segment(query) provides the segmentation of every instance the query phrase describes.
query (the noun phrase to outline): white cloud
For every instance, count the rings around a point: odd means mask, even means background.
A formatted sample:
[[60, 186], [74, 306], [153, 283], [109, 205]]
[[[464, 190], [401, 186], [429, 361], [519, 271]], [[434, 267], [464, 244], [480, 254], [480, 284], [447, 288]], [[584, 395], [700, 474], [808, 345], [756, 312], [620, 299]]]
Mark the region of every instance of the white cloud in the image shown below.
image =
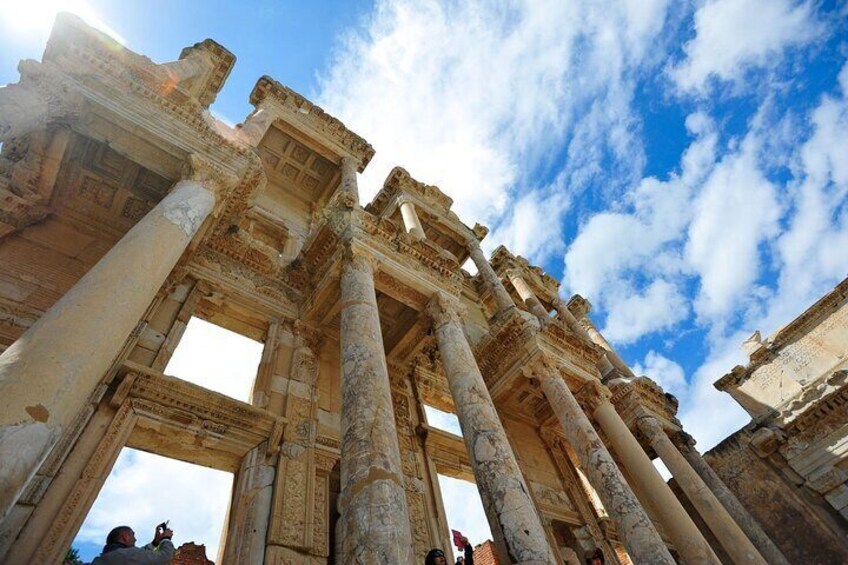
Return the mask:
[[[439, 483], [449, 528], [457, 530], [467, 537], [470, 543], [474, 545], [493, 539], [481, 500], [475, 484], [470, 482], [441, 475], [438, 476]], [[453, 554], [457, 555], [455, 547]]]
[[[482, 221], [495, 228], [490, 238], [494, 244], [509, 242], [515, 252], [538, 259], [557, 251], [563, 244], [559, 230], [534, 230], [533, 221], [558, 226], [572, 195], [585, 189], [609, 165], [628, 178], [638, 178], [644, 160], [631, 107], [635, 68], [656, 63], [655, 45], [665, 20], [666, 1], [569, 3], [546, 1], [493, 4], [482, 2], [420, 2], [380, 0], [365, 28], [349, 35], [337, 52], [331, 69], [321, 80], [321, 103], [374, 145], [378, 153], [360, 181], [361, 198], [367, 201], [378, 189], [391, 167], [400, 163], [421, 180], [439, 186], [455, 200], [457, 213], [468, 223]], [[558, 180], [548, 185], [537, 180], [554, 176]], [[567, 156], [556, 152], [567, 146]]]
[[792, 0], [710, 0], [700, 6], [694, 16], [695, 37], [684, 45], [686, 59], [670, 72], [672, 77], [681, 90], [704, 92], [713, 78], [723, 81], [737, 81], [749, 68], [773, 65], [787, 48], [807, 42], [819, 35], [822, 29], [814, 14], [814, 3], [809, 1], [799, 2]]
[[169, 526], [173, 529], [175, 547], [190, 541], [205, 545], [207, 557], [216, 560], [220, 537], [230, 499], [233, 477], [231, 473], [201, 467], [147, 453], [124, 448], [77, 536], [76, 542], [89, 542], [102, 545], [111, 529], [122, 524], [133, 528], [140, 546], [152, 541], [155, 525], [170, 519]]
[[674, 395], [681, 402], [688, 393], [688, 386], [683, 369], [679, 364], [655, 351], [650, 350], [644, 359], [644, 364], [637, 363], [633, 367], [634, 372], [638, 375], [644, 375], [649, 377], [661, 386], [665, 391]]
[[761, 263], [759, 247], [766, 238], [776, 235], [781, 211], [774, 185], [766, 179], [758, 165], [759, 139], [754, 135], [749, 135], [742, 143], [741, 149], [726, 156], [716, 165], [692, 204], [694, 208], [694, 218], [688, 230], [685, 254], [687, 261], [699, 276], [700, 290], [694, 306], [698, 315], [716, 321], [725, 318], [749, 292], [760, 271]]
[[635, 291], [621, 297], [612, 297], [615, 307], [609, 312], [603, 332], [608, 339], [620, 343], [629, 343], [648, 333], [670, 328], [687, 316], [688, 310], [685, 298], [678, 287], [662, 279], [655, 279], [643, 292]]

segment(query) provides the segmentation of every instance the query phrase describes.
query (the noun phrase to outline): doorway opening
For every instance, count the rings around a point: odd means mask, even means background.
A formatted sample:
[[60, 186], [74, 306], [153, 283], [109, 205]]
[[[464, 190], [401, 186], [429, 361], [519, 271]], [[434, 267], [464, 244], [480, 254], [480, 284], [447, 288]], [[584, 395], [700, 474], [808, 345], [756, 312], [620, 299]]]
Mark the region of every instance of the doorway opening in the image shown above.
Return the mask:
[[74, 540], [72, 547], [78, 549], [81, 561], [88, 563], [101, 553], [108, 533], [116, 526], [129, 525], [135, 532], [138, 546], [142, 546], [152, 541], [156, 525], [167, 520], [174, 533], [173, 543], [177, 548], [188, 542], [205, 545], [207, 558], [217, 561], [221, 536], [230, 501], [233, 482], [233, 473], [204, 467], [125, 447], [118, 458]]

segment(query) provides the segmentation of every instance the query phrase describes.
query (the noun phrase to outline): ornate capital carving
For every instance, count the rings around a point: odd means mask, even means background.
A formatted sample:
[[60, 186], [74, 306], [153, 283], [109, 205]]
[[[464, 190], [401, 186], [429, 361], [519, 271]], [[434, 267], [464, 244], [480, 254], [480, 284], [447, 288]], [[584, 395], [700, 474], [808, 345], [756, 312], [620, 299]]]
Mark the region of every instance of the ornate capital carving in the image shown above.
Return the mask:
[[600, 383], [595, 381], [589, 381], [574, 395], [587, 414], [592, 415], [603, 404], [609, 402], [612, 395], [608, 389]]
[[662, 440], [663, 438], [668, 439], [662, 426], [657, 419], [651, 416], [643, 416], [637, 420], [638, 429], [642, 432], [651, 444], [658, 440]]
[[442, 292], [437, 292], [430, 300], [426, 308], [427, 315], [431, 317], [435, 326], [441, 326], [450, 322], [461, 323], [462, 306], [457, 300]]
[[182, 175], [182, 180], [190, 180], [199, 183], [214, 193], [218, 199], [238, 184], [239, 180], [235, 174], [225, 171], [200, 154], [192, 153], [186, 160], [183, 166]]
[[475, 223], [474, 227], [472, 228], [472, 232], [473, 232], [477, 240], [481, 240], [485, 238], [489, 231], [488, 227], [479, 223]]
[[592, 307], [591, 303], [579, 294], [576, 294], [571, 297], [567, 304], [568, 308], [576, 318], [582, 322], [582, 319], [587, 317]]

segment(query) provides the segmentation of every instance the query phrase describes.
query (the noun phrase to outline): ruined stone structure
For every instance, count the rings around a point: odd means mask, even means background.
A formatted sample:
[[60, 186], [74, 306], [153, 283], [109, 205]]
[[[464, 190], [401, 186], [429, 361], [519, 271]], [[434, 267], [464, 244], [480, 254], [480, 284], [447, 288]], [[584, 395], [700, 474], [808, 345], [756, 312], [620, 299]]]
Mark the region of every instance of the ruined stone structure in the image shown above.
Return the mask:
[[[797, 318], [765, 340], [757, 332], [743, 344], [750, 357], [746, 367], [738, 366], [715, 383], [716, 388], [729, 393], [751, 416], [751, 422], [704, 455], [710, 466], [703, 466], [702, 474], [708, 484], [717, 485], [716, 494], [733, 505], [745, 505], [792, 563], [848, 563], [848, 387], [848, 278]], [[684, 456], [699, 459], [692, 447]]]
[[[701, 457], [681, 450], [676, 400], [647, 378], [635, 376], [589, 320], [590, 303], [578, 295], [562, 301], [557, 280], [501, 247], [488, 259], [481, 249], [486, 227], [468, 227], [452, 210], [450, 197], [395, 167], [370, 205], [360, 204], [357, 177], [375, 153], [369, 144], [323, 110], [271, 78], [261, 77], [249, 97], [255, 110], [234, 130], [214, 120], [207, 111], [234, 64], [234, 55], [210, 39], [186, 48], [177, 61], [157, 65], [69, 16], [61, 16], [41, 61], [22, 61], [20, 82], [0, 89], [0, 562], [56, 564], [65, 553], [124, 445], [234, 473], [234, 488], [219, 562], [240, 564], [421, 563], [429, 547], [452, 547], [436, 474], [472, 480], [480, 491], [500, 563], [575, 563], [586, 552], [600, 547], [610, 563], [719, 563], [716, 552], [650, 462], [661, 456], [732, 563], [784, 563], [782, 556], [742, 507], [726, 504], [719, 479], [701, 476]], [[264, 342], [264, 353], [248, 404], [162, 373], [192, 315]], [[427, 425], [424, 404], [458, 415], [462, 439]], [[469, 258], [477, 268], [474, 277], [460, 268]]]

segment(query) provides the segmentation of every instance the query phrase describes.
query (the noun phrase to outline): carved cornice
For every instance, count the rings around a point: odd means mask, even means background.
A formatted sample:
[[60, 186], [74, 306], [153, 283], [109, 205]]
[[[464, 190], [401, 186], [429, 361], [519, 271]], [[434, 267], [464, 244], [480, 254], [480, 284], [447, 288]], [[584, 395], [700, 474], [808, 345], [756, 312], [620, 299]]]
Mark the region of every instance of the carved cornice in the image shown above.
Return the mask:
[[179, 59], [182, 60], [201, 52], [208, 56], [211, 62], [212, 68], [201, 90], [197, 95], [198, 101], [203, 107], [207, 107], [214, 102], [217, 94], [221, 89], [226, 81], [235, 63], [236, 58], [231, 52], [213, 40], [208, 38], [182, 50]]
[[361, 173], [374, 155], [374, 149], [362, 138], [346, 128], [342, 122], [315, 105], [300, 94], [265, 75], [259, 79], [250, 96], [250, 103], [255, 106], [268, 99], [272, 100], [281, 108], [290, 110], [290, 114], [286, 114], [286, 121], [296, 124], [301, 121], [311, 129], [326, 136], [342, 147], [360, 163], [358, 169]]
[[593, 307], [590, 302], [579, 294], [574, 294], [569, 300], [567, 304], [568, 309], [578, 321], [587, 316]]
[[519, 255], [514, 255], [505, 247], [501, 245], [494, 252], [491, 259], [491, 263], [493, 268], [499, 276], [507, 275], [511, 272], [521, 276], [539, 299], [551, 302], [558, 297], [559, 282], [553, 277], [544, 272], [540, 267], [530, 264], [528, 260]]
[[399, 194], [406, 194], [427, 205], [432, 209], [447, 215], [453, 215], [450, 211], [453, 201], [450, 197], [443, 193], [438, 187], [425, 184], [415, 179], [404, 169], [398, 166], [391, 170], [382, 188], [367, 207], [367, 210], [376, 215], [380, 215], [393, 201]]
[[837, 310], [841, 307], [846, 308], [844, 304], [848, 295], [848, 277], [841, 281], [829, 292], [793, 320], [767, 339], [764, 344], [751, 353], [747, 366], [736, 365], [731, 371], [715, 381], [714, 386], [718, 390], [726, 392], [730, 389], [737, 388], [749, 379], [757, 369], [772, 362], [777, 358], [784, 347], [796, 342], [812, 331]]

